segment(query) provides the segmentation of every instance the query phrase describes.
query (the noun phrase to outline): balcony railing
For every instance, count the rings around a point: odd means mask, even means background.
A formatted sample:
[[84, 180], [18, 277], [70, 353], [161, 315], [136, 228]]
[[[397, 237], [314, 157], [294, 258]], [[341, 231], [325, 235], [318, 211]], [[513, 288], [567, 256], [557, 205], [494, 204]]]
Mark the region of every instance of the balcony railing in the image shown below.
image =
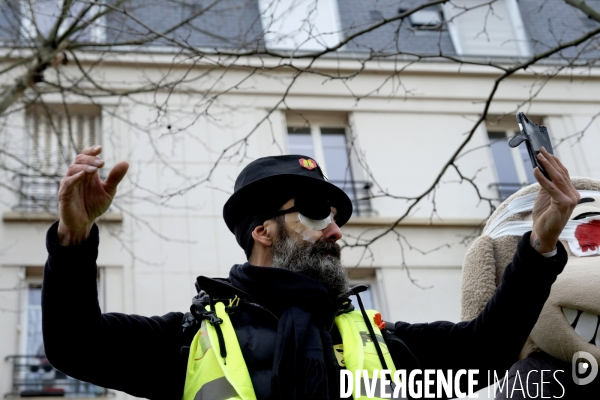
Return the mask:
[[[15, 209], [20, 212], [29, 213], [38, 213], [45, 212], [56, 213], [58, 210], [58, 199], [57, 195], [62, 177], [61, 175], [49, 176], [41, 176], [19, 175], [18, 179], [19, 201]], [[100, 176], [102, 180], [106, 180], [106, 171], [101, 171]]]
[[[57, 195], [60, 183], [59, 177], [34, 177], [26, 175], [19, 175], [19, 188], [20, 198], [16, 210], [22, 212], [57, 212], [58, 200]], [[372, 185], [369, 181], [354, 181], [350, 180], [342, 181], [331, 180], [330, 182], [342, 189], [349, 197], [353, 205], [353, 214], [356, 216], [362, 216], [369, 215], [373, 212], [370, 199], [371, 196], [370, 189]], [[106, 178], [101, 176], [101, 180]]]
[[4, 398], [25, 397], [105, 397], [109, 394], [106, 389], [98, 387], [90, 383], [79, 381], [66, 375], [52, 367], [44, 356], [32, 355], [10, 355], [5, 358], [5, 361], [12, 362], [12, 387], [10, 392], [4, 394]]
[[342, 181], [330, 180], [329, 182], [334, 184], [343, 190], [348, 196], [352, 202], [353, 206], [353, 214], [356, 216], [363, 216], [372, 214], [373, 212], [370, 199], [371, 195], [370, 190], [372, 183], [365, 181], [354, 181], [350, 180]]
[[19, 192], [20, 196], [18, 205], [16, 206], [17, 211], [26, 212], [57, 212], [58, 202], [57, 194], [60, 183], [60, 178], [56, 177], [34, 177], [26, 175], [19, 175]]

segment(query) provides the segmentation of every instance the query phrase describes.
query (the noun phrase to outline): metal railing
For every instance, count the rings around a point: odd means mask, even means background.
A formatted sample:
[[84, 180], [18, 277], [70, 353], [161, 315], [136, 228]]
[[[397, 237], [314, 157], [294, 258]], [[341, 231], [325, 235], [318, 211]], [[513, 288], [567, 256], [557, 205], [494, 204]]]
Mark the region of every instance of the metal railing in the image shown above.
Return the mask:
[[16, 208], [17, 211], [26, 212], [57, 212], [58, 204], [57, 194], [60, 183], [60, 177], [39, 177], [24, 175], [19, 175], [19, 202]]
[[[19, 191], [20, 197], [16, 210], [22, 212], [57, 212], [58, 204], [58, 200], [57, 195], [60, 183], [60, 177], [34, 177], [27, 175], [19, 175]], [[349, 197], [353, 205], [353, 214], [356, 216], [363, 216], [372, 214], [373, 212], [370, 199], [371, 195], [370, 190], [372, 185], [369, 181], [337, 180], [331, 180], [329, 181], [342, 189]], [[106, 179], [102, 175], [100, 179]]]
[[352, 202], [353, 206], [353, 216], [363, 216], [372, 214], [373, 212], [370, 199], [371, 195], [370, 191], [372, 184], [367, 181], [361, 181], [345, 180], [347, 181], [330, 180], [329, 182], [334, 184], [344, 191], [348, 196]]
[[5, 358], [5, 361], [12, 362], [12, 387], [10, 392], [4, 394], [4, 398], [41, 397], [106, 397], [108, 394], [107, 390], [94, 385], [90, 383], [80, 381], [70, 377], [54, 368], [44, 356], [34, 355], [10, 355]]
[[[58, 192], [62, 175], [46, 176], [34, 176], [23, 174], [17, 176], [18, 184], [19, 201], [15, 208], [16, 211], [28, 213], [38, 213], [45, 212], [54, 213], [58, 212]], [[100, 176], [101, 180], [105, 180], [107, 175], [107, 171], [101, 171]]]

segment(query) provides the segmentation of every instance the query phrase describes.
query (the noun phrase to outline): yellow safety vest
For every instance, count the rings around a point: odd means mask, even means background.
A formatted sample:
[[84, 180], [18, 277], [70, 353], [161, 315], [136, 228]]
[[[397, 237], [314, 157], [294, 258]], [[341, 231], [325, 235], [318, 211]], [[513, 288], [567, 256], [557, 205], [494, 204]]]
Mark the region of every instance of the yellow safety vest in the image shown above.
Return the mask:
[[[225, 311], [225, 305], [220, 302], [215, 304], [215, 313], [222, 319], [221, 328], [227, 352], [227, 356], [225, 360], [220, 356], [218, 339], [215, 327], [203, 320], [200, 328], [191, 343], [186, 375], [183, 400], [224, 400], [228, 399], [251, 400], [256, 400], [255, 394], [247, 367], [242, 354], [240, 346], [229, 316]], [[335, 321], [342, 338], [342, 345], [334, 345], [334, 351], [341, 365], [353, 372], [357, 370], [368, 370], [371, 378], [373, 370], [383, 368], [365, 322], [359, 310], [336, 316]], [[395, 367], [390, 354], [378, 327], [374, 324], [373, 319], [377, 312], [373, 310], [367, 310], [369, 319], [377, 338], [388, 368], [393, 376], [395, 372]], [[363, 389], [360, 397], [354, 396], [355, 388], [352, 396], [355, 400], [367, 398]], [[205, 311], [209, 311], [208, 305]]]

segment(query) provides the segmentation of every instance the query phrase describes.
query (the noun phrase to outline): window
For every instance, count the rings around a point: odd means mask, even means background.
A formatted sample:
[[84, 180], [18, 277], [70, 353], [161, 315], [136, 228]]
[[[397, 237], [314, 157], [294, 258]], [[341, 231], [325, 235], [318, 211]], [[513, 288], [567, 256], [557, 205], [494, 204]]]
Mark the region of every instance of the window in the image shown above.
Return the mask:
[[463, 55], [490, 56], [519, 57], [526, 57], [530, 55], [530, 51], [527, 38], [516, 0], [498, 0], [490, 4], [489, 0], [455, 0], [444, 5], [445, 18], [449, 23], [449, 30], [457, 53]]
[[84, 148], [100, 142], [101, 120], [101, 109], [95, 106], [79, 105], [71, 105], [66, 109], [61, 106], [49, 104], [35, 104], [28, 107], [26, 113], [26, 127], [29, 139], [29, 163], [31, 170], [20, 175], [20, 200], [17, 207], [18, 211], [27, 212], [45, 211], [52, 212], [56, 210], [57, 204], [56, 195], [60, 181], [67, 167], [71, 163], [74, 156]]
[[516, 148], [509, 148], [508, 141], [518, 132], [512, 129], [500, 130], [495, 130], [488, 129], [488, 136], [490, 147], [494, 162], [497, 176], [497, 182], [493, 184], [498, 190], [500, 198], [504, 200], [521, 188], [536, 181], [533, 175], [533, 171], [527, 150], [525, 144], [521, 145]]
[[[64, 0], [33, 0], [21, 2], [21, 13], [22, 17], [21, 26], [22, 35], [28, 40], [34, 41], [38, 37], [38, 32], [43, 37], [47, 37], [50, 33], [61, 13]], [[83, 42], [102, 42], [105, 38], [104, 24], [102, 18], [94, 19], [100, 10], [100, 6], [94, 5], [86, 12], [79, 22], [82, 27], [72, 36], [72, 40]], [[75, 23], [78, 22], [77, 17], [90, 5], [90, 1], [80, 0], [74, 0], [69, 7], [67, 16], [61, 24], [58, 34], [62, 34]]]
[[[359, 281], [351, 281], [351, 286], [361, 285], [365, 285], [369, 286], [369, 289], [359, 294], [365, 308], [367, 310], [377, 309], [374, 299], [377, 296], [374, 296], [374, 287], [367, 282]], [[360, 310], [358, 301], [355, 295], [349, 297], [352, 301], [352, 303], [355, 307], [356, 310]]]
[[265, 40], [267, 48], [278, 50], [318, 51], [337, 45], [340, 41], [340, 27], [336, 0], [258, 0], [263, 28], [265, 33]]
[[27, 283], [24, 290], [22, 313], [21, 317], [22, 322], [21, 354], [8, 356], [7, 359], [13, 362], [13, 379], [11, 396], [28, 397], [45, 397], [49, 396], [72, 397], [97, 397], [106, 395], [106, 389], [100, 388], [92, 384], [76, 380], [53, 368], [46, 359], [42, 336], [41, 299], [41, 287], [42, 267], [25, 267]]
[[17, 0], [4, 0], [0, 2], [0, 42], [5, 47], [14, 46], [14, 42], [19, 36], [21, 14], [20, 5]]
[[371, 20], [377, 22], [383, 19], [384, 19], [382, 12], [378, 10], [370, 10], [369, 13]]
[[[426, 8], [415, 12], [411, 14], [408, 18], [411, 25], [413, 27], [421, 29], [443, 29], [443, 24], [442, 26], [443, 21], [442, 16], [440, 12], [437, 8]], [[409, 10], [406, 9], [400, 9], [398, 13], [403, 13]]]
[[367, 182], [359, 179], [355, 176], [356, 171], [352, 167], [352, 153], [347, 141], [347, 128], [324, 121], [323, 124], [312, 124], [308, 127], [304, 124], [300, 126], [288, 125], [288, 149], [290, 154], [296, 154], [305, 155], [315, 159], [327, 175], [329, 181], [344, 190], [353, 203], [353, 212], [354, 216], [365, 215], [372, 213], [369, 197], [369, 190], [371, 185]]
[[[365, 285], [370, 288], [364, 292], [358, 293], [366, 310], [378, 310], [384, 317], [389, 315], [385, 302], [380, 291], [380, 286], [378, 283], [378, 269], [376, 268], [354, 267], [356, 268], [347, 268], [348, 275], [350, 280], [350, 286], [353, 287], [357, 285]], [[356, 310], [360, 310], [356, 296], [349, 296]]]

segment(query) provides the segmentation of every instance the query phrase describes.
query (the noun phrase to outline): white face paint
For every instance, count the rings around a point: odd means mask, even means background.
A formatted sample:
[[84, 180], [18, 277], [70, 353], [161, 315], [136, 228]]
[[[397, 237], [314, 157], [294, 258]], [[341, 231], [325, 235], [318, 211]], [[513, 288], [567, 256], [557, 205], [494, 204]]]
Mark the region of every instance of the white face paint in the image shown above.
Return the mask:
[[298, 212], [294, 212], [285, 214], [285, 219], [286, 225], [302, 236], [303, 240], [314, 244], [322, 235], [321, 231], [329, 226], [333, 220], [333, 216], [331, 213], [327, 218], [320, 220], [311, 219]]

